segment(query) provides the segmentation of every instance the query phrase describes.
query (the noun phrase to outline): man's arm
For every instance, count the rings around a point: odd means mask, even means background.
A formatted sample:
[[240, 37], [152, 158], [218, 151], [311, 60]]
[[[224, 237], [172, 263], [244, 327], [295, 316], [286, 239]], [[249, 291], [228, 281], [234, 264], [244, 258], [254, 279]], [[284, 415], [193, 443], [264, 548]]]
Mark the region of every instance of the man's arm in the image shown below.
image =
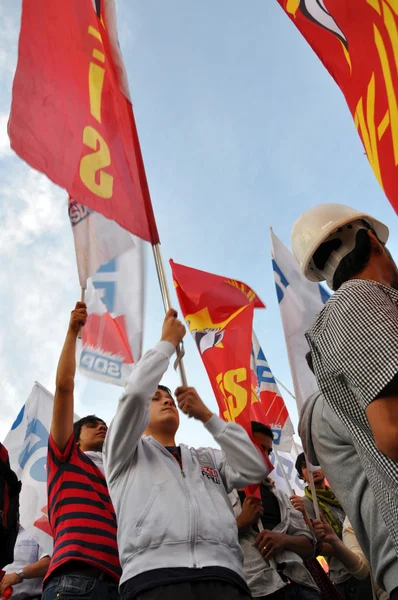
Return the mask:
[[378, 397], [370, 403], [366, 409], [366, 414], [377, 448], [384, 454], [394, 461], [398, 463], [398, 373], [394, 378], [383, 390]]
[[227, 423], [209, 410], [203, 402], [194, 388], [180, 387], [175, 392], [179, 408], [185, 413], [201, 421], [219, 444], [223, 452], [214, 451], [216, 465], [228, 494], [234, 489], [238, 489], [261, 482], [273, 468], [269, 459], [263, 459], [246, 432], [241, 426], [231, 422]]
[[[23, 568], [23, 579], [42, 578], [46, 575], [51, 560], [49, 556], [45, 556], [36, 562]], [[0, 584], [0, 595], [9, 587], [17, 586], [22, 581], [18, 574], [15, 571], [14, 573], [5, 574]]]
[[378, 449], [396, 462], [398, 459], [398, 307], [380, 285], [368, 283], [348, 288], [342, 292], [328, 320], [328, 325], [317, 345], [318, 353], [322, 347], [322, 361], [335, 377], [343, 378], [355, 397], [360, 406], [365, 412]]
[[134, 455], [142, 435], [149, 423], [149, 406], [160, 382], [169, 365], [169, 361], [185, 334], [185, 327], [177, 318], [176, 310], [170, 309], [166, 315], [163, 325], [161, 340], [154, 349], [147, 351], [135, 366], [129, 378], [124, 395], [120, 399], [116, 413], [111, 423], [106, 436], [104, 446], [104, 461], [107, 480], [112, 481], [129, 462]]
[[51, 435], [57, 448], [62, 452], [64, 451], [73, 431], [74, 405], [74, 382], [76, 367], [76, 340], [80, 329], [85, 323], [87, 319], [87, 312], [86, 305], [81, 302], [77, 302], [75, 309], [72, 311], [67, 333], [59, 361], [56, 377], [56, 388], [54, 400], [52, 421], [51, 428]]
[[295, 509], [296, 510], [301, 513], [306, 524], [308, 528], [312, 531], [313, 529], [311, 520], [306, 510], [306, 505], [304, 501], [304, 497], [294, 495], [290, 497], [290, 500], [292, 504]]
[[331, 526], [327, 523], [322, 514], [321, 515], [321, 520], [314, 520], [314, 528], [317, 538], [322, 540], [324, 546], [331, 547], [332, 552], [326, 551], [325, 556], [333, 556], [340, 560], [347, 569], [350, 572], [360, 579], [366, 578], [369, 573], [369, 566], [367, 566], [367, 572], [358, 577], [358, 573], [361, 573], [361, 559], [342, 542], [336, 534]]
[[314, 545], [310, 539], [303, 535], [290, 535], [269, 530], [263, 530], [258, 535], [256, 539], [256, 546], [264, 557], [267, 560], [283, 550], [289, 550], [297, 554], [303, 559], [307, 559], [312, 557], [314, 553]]

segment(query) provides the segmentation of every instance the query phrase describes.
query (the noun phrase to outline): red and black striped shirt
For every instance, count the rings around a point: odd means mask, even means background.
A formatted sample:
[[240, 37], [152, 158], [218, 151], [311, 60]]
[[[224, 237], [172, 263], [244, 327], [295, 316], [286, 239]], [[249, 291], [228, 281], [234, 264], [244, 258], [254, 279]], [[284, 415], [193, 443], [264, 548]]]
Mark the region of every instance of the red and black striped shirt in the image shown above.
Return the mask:
[[64, 451], [60, 452], [50, 435], [48, 449], [48, 514], [54, 540], [54, 549], [46, 579], [59, 567], [69, 561], [81, 561], [100, 569], [118, 581], [121, 574], [117, 543], [117, 526], [116, 517], [109, 494], [105, 478], [94, 462], [78, 448], [72, 435]]

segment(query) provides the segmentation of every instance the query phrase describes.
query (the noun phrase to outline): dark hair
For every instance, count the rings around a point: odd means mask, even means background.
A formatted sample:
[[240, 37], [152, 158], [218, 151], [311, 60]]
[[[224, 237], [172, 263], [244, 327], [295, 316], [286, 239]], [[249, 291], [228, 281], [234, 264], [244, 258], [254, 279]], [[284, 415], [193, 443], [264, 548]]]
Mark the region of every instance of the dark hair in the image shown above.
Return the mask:
[[298, 475], [300, 479], [303, 479], [302, 472], [303, 467], [307, 467], [304, 453], [300, 453], [302, 454], [299, 454], [296, 460], [295, 467], [297, 471]]
[[309, 367], [313, 374], [315, 374], [314, 369], [312, 355], [311, 351], [309, 351], [305, 356], [307, 363], [308, 367]]
[[172, 399], [173, 397], [171, 390], [166, 386], [158, 384], [157, 388], [167, 393]]
[[78, 442], [80, 438], [80, 436], [81, 430], [84, 425], [88, 425], [92, 424], [95, 425], [100, 422], [106, 425], [106, 423], [95, 415], [89, 415], [87, 416], [82, 418], [76, 422], [74, 423], [73, 428], [74, 438], [76, 442]]
[[252, 433], [261, 433], [266, 436], [272, 439], [273, 441], [274, 437], [274, 436], [273, 432], [270, 427], [262, 423], [256, 421], [252, 421], [251, 423], [252, 429]]
[[357, 233], [355, 247], [349, 254], [342, 259], [333, 277], [333, 288], [336, 292], [343, 283], [362, 272], [369, 262], [371, 257], [372, 247], [370, 238], [368, 234], [369, 229], [360, 229]]

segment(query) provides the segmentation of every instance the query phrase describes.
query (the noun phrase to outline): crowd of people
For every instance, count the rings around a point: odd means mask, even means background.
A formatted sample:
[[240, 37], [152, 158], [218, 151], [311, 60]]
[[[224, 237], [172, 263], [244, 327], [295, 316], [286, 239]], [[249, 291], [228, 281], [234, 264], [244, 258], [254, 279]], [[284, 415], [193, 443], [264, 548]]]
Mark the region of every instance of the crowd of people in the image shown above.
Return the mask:
[[[186, 331], [173, 308], [166, 313], [159, 343], [143, 355], [133, 370], [109, 428], [103, 420], [93, 414], [73, 423], [76, 339], [87, 318], [86, 304], [78, 302], [73, 310], [58, 367], [51, 429], [48, 447], [48, 516], [55, 546], [50, 558], [20, 526], [14, 550], [14, 562], [4, 566], [0, 595], [11, 589], [13, 600], [118, 600], [233, 600], [254, 598], [260, 600], [345, 600], [398, 599], [398, 270], [385, 245], [389, 230], [377, 220], [341, 205], [320, 205], [305, 213], [293, 227], [292, 248], [305, 276], [314, 281], [327, 280], [334, 292], [307, 335], [310, 351], [308, 362], [318, 381], [319, 392], [307, 400], [301, 412], [299, 430], [305, 452], [297, 457], [296, 470], [307, 484], [304, 495], [288, 497], [269, 477], [272, 471], [273, 432], [266, 424], [253, 421], [250, 434], [234, 422], [226, 422], [211, 412], [193, 387], [180, 387], [173, 393], [160, 383]], [[179, 423], [179, 411], [202, 422], [220, 448], [193, 448], [175, 441]], [[326, 556], [330, 571], [326, 575], [316, 556]]]

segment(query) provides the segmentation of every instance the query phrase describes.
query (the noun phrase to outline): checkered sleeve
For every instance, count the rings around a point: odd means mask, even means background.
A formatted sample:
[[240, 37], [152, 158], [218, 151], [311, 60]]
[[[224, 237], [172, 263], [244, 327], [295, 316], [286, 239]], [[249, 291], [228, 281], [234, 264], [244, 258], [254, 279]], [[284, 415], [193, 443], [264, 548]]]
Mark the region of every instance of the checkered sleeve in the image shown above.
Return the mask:
[[362, 282], [365, 284], [347, 287], [338, 298], [329, 316], [327, 325], [319, 339], [319, 347], [328, 370], [336, 377], [343, 379], [364, 410], [376, 398], [398, 373], [398, 307], [381, 286], [373, 282]]

